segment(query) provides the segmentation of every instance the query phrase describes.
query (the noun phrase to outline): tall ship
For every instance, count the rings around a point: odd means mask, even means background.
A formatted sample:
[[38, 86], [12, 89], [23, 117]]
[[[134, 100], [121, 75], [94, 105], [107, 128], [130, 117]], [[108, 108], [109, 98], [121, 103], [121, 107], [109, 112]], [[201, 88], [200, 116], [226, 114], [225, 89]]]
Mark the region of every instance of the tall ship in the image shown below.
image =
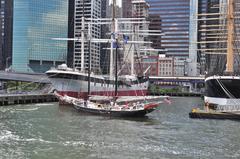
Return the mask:
[[[217, 2], [220, 4], [213, 4], [219, 8], [219, 13], [213, 13], [203, 14], [210, 19], [210, 21], [207, 22], [209, 26], [215, 27], [215, 32], [208, 33], [207, 40], [204, 42], [207, 48], [202, 50], [212, 55], [213, 58], [218, 56], [222, 59], [215, 58], [215, 62], [219, 68], [225, 69], [225, 71], [215, 69], [215, 72], [212, 71], [212, 75], [206, 77], [205, 82], [205, 93], [204, 100], [205, 104], [217, 110], [220, 106], [223, 111], [230, 111], [231, 108], [235, 110], [238, 106], [239, 111], [240, 101], [240, 76], [238, 75], [239, 65], [236, 65], [239, 58], [238, 50], [239, 44], [236, 43], [239, 42], [239, 30], [236, 26], [240, 24], [239, 18], [239, 14], [240, 4], [232, 0], [225, 0]], [[212, 20], [217, 20], [217, 23], [209, 22]]]
[[[67, 64], [61, 64], [63, 65], [59, 65], [57, 69], [52, 69], [46, 72], [47, 75], [51, 81], [52, 84], [57, 93], [63, 96], [64, 95], [77, 98], [86, 98], [88, 95], [88, 74], [75, 69], [69, 68], [65, 65]], [[149, 82], [147, 77], [139, 77], [132, 75], [133, 76], [127, 75], [123, 76], [120, 76], [118, 80], [118, 96], [143, 96], [147, 94], [147, 91]], [[91, 95], [112, 96], [114, 95], [115, 85], [115, 80], [109, 78], [111, 77], [107, 76], [90, 74], [90, 81]]]
[[[54, 38], [54, 40], [76, 40], [81, 42], [81, 66], [80, 70], [74, 68], [70, 68], [65, 64], [60, 65], [56, 68], [51, 69], [48, 71], [46, 73], [52, 84], [57, 93], [62, 96], [66, 95], [71, 97], [78, 98], [86, 98], [90, 95], [113, 96], [115, 91], [115, 86], [117, 83], [118, 87], [117, 96], [145, 96], [147, 93], [149, 83], [147, 75], [146, 77], [144, 72], [139, 77], [134, 71], [135, 52], [139, 48], [134, 45], [150, 44], [152, 43], [142, 40], [137, 40], [135, 32], [139, 35], [141, 31], [137, 25], [146, 22], [146, 18], [115, 18], [115, 6], [116, 2], [113, 2], [112, 9], [113, 17], [104, 19], [104, 18], [99, 19], [85, 18], [83, 14], [82, 19], [81, 38]], [[106, 49], [110, 50], [109, 75], [104, 75], [94, 74], [90, 67], [86, 71], [84, 67], [84, 54], [85, 48], [84, 43], [88, 43], [88, 59], [91, 59], [91, 52], [90, 46], [94, 43], [107, 43], [111, 44], [111, 47]], [[116, 51], [127, 50], [123, 47], [126, 43], [129, 45], [133, 45], [132, 53], [128, 59], [129, 63], [127, 64], [130, 68], [130, 74], [121, 74], [121, 70], [116, 66], [120, 63], [112, 59], [117, 55]], [[91, 25], [95, 25], [98, 24], [107, 24], [111, 27], [110, 39], [101, 39], [93, 38], [91, 34]], [[119, 29], [119, 23], [124, 24], [133, 24], [134, 31], [127, 30], [127, 33], [123, 33], [124, 31]], [[151, 31], [151, 35], [159, 35], [160, 33], [155, 33], [150, 30], [145, 30], [141, 33], [145, 35]], [[126, 35], [128, 34], [132, 35], [132, 40], [129, 40]], [[114, 72], [118, 74], [117, 79], [115, 79]], [[89, 60], [88, 66], [92, 66], [91, 65], [91, 60]], [[87, 26], [88, 30], [84, 27]], [[87, 31], [88, 35], [85, 35]]]

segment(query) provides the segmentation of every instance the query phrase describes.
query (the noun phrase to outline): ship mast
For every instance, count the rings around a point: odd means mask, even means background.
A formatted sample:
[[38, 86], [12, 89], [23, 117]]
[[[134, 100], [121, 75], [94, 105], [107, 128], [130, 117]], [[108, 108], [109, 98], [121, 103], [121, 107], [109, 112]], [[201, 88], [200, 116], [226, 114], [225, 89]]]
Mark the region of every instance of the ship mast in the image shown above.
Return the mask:
[[227, 32], [228, 30], [227, 39], [227, 60], [226, 69], [226, 73], [231, 74], [233, 74], [234, 70], [233, 72], [233, 42], [234, 26], [234, 18], [233, 14], [234, 10], [233, 0], [228, 0], [228, 6], [227, 23]]
[[[117, 68], [117, 58], [118, 41], [116, 33], [117, 29], [116, 30], [117, 26], [115, 16], [115, 10], [116, 4], [116, 0], [113, 0], [112, 9], [112, 37], [111, 35], [112, 39], [115, 38], [116, 47], [115, 52], [115, 94], [114, 92], [115, 97], [117, 97], [118, 85], [118, 81], [117, 77], [118, 73]], [[111, 52], [112, 58], [110, 57], [111, 58], [110, 61], [113, 61], [113, 42], [111, 42]], [[110, 70], [112, 68], [114, 68], [110, 66]], [[111, 75], [110, 73], [110, 77], [111, 79]], [[114, 64], [112, 63], [111, 63], [112, 65]], [[115, 33], [115, 37], [114, 35]], [[113, 75], [113, 72], [112, 73]]]
[[81, 29], [81, 72], [84, 72], [85, 68], [84, 67], [85, 63], [84, 65], [84, 57], [85, 59], [84, 54], [85, 45], [84, 47], [85, 37], [84, 33], [85, 29], [85, 14], [84, 16], [85, 8], [85, 0], [83, 0], [82, 5], [82, 16], [81, 20], [82, 22], [81, 26], [82, 24]]
[[113, 41], [115, 40], [114, 37], [115, 37], [114, 35], [116, 31], [116, 23], [115, 14], [116, 0], [113, 0], [112, 3], [112, 24], [111, 28], [112, 26], [111, 31], [111, 42], [112, 40], [111, 44], [110, 57], [110, 70], [109, 75], [110, 73], [110, 79], [114, 78], [113, 77]]

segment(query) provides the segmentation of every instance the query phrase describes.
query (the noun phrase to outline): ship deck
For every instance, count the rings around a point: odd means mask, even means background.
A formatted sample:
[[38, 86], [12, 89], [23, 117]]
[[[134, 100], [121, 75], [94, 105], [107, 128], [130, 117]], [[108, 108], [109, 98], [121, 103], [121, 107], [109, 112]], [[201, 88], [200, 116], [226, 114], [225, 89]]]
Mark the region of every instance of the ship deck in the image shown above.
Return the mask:
[[[145, 100], [149, 102], [150, 101], [155, 101], [162, 100], [168, 97], [169, 96], [121, 96], [117, 98], [117, 102], [119, 103], [124, 102], [132, 102], [143, 101]], [[111, 100], [112, 98], [113, 97], [103, 96], [91, 96], [90, 99], [92, 101], [96, 101]]]

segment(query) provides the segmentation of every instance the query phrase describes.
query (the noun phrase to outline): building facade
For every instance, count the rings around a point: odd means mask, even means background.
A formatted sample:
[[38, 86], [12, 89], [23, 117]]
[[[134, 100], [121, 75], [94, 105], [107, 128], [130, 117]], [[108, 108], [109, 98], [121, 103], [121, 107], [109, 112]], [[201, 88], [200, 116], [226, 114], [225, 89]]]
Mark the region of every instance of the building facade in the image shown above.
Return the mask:
[[[149, 26], [149, 30], [155, 30], [159, 31], [163, 30], [161, 28], [161, 16], [158, 14], [150, 14], [149, 17], [149, 22], [150, 20]], [[162, 49], [161, 42], [161, 37], [163, 36], [157, 35], [149, 35], [149, 40], [152, 42], [151, 47], [155, 49]], [[165, 54], [165, 51], [161, 51], [163, 52], [158, 52], [164, 54]]]
[[181, 70], [180, 72], [185, 72], [182, 74], [186, 75], [195, 76], [199, 75], [199, 66], [200, 58], [197, 49], [197, 41], [198, 37], [197, 35], [198, 23], [196, 19], [198, 12], [198, 1], [194, 0], [175, 0], [171, 1], [161, 0], [155, 1], [157, 0], [146, 0], [150, 5], [149, 13], [155, 15], [160, 15], [161, 19], [160, 24], [163, 35], [161, 37], [161, 49], [163, 49], [167, 57], [173, 57], [178, 61], [179, 66], [179, 70], [185, 68], [184, 63], [188, 64], [188, 71]]
[[148, 72], [147, 70], [146, 75], [151, 76], [159, 76], [159, 63], [158, 56], [143, 56], [141, 57], [141, 61], [140, 65], [142, 66], [142, 69], [139, 69], [139, 66], [136, 62], [135, 66], [135, 70], [139, 71], [138, 74], [142, 74], [141, 73], [140, 71], [144, 71], [148, 69]]
[[[149, 4], [144, 0], [132, 0], [132, 16], [135, 18], [143, 18], [147, 19], [149, 15]], [[138, 24], [139, 30], [148, 30], [149, 26], [149, 24], [145, 23], [140, 23], [142, 24]]]
[[161, 16], [161, 26], [163, 34], [161, 41], [161, 44], [164, 49], [166, 49], [166, 55], [168, 56], [181, 57], [188, 58], [189, 54], [189, 17], [190, 1], [188, 0], [176, 0], [172, 1], [160, 0], [148, 0], [146, 1], [150, 4], [149, 13], [150, 14], [157, 14]]
[[194, 0], [190, 0], [190, 6], [189, 29], [189, 57], [187, 61], [188, 61], [188, 67], [189, 67], [187, 75], [190, 76], [198, 76], [200, 73], [199, 65], [200, 63], [200, 57], [198, 53], [197, 47], [198, 33], [198, 22], [196, 19], [196, 18], [198, 14], [198, 1]]
[[[71, 18], [74, 19], [74, 20], [71, 26], [68, 26], [74, 28], [73, 31], [74, 29], [73, 37], [81, 39], [82, 19], [82, 17], [84, 17], [86, 21], [91, 18], [94, 19], [101, 18], [101, 0], [75, 0], [73, 13], [69, 13], [74, 16]], [[89, 67], [89, 63], [91, 60], [91, 70], [95, 72], [99, 72], [100, 68], [100, 44], [98, 43], [91, 43], [90, 49], [91, 55], [91, 59], [89, 59], [89, 51], [87, 42], [84, 43], [84, 68], [81, 68], [81, 62], [82, 64], [81, 57], [81, 40], [77, 41], [74, 41], [73, 48], [73, 58], [72, 63], [73, 61], [73, 67], [74, 67], [81, 70], [81, 69], [85, 70]], [[99, 39], [101, 36], [101, 25], [97, 24], [92, 24], [90, 28], [91, 32], [91, 37]], [[89, 26], [85, 25], [85, 39], [89, 38], [88, 37], [88, 30]]]
[[51, 38], [61, 37], [66, 38], [68, 29], [67, 23], [68, 13], [68, 1], [50, 0], [33, 1], [31, 0], [14, 0], [13, 7], [14, 12], [13, 19], [13, 46], [12, 65], [12, 69], [17, 72], [44, 72], [51, 68], [50, 67], [61, 64], [66, 62], [67, 58], [67, 41], [62, 41], [54, 40]]
[[165, 55], [158, 55], [154, 56], [150, 55], [151, 56], [142, 56], [140, 62], [141, 69], [139, 68], [139, 64], [137, 63], [135, 63], [135, 69], [139, 75], [140, 74], [143, 73], [140, 71], [147, 71], [145, 75], [152, 76], [173, 76], [175, 72], [174, 71], [175, 67], [174, 62], [174, 58], [172, 57], [165, 57]]
[[2, 70], [11, 66], [12, 56], [12, 27], [13, 9], [13, 1], [11, 0], [1, 0], [0, 3], [0, 26], [1, 24], [0, 31], [0, 36], [1, 34], [0, 43], [0, 70]]
[[122, 0], [122, 17], [125, 18], [131, 18], [132, 16], [132, 12], [133, 14], [132, 9], [132, 0]]
[[158, 69], [159, 67], [158, 72], [158, 76], [174, 76], [174, 58], [172, 57], [166, 57], [159, 55], [158, 62], [158, 66], [159, 64]]

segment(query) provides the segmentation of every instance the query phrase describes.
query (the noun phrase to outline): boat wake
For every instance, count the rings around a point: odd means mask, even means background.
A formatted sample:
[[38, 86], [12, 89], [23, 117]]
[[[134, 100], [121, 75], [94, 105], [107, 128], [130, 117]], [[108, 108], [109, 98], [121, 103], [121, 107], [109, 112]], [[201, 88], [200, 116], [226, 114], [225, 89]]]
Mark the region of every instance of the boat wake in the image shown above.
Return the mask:
[[17, 111], [34, 111], [39, 109], [41, 107], [34, 107], [36, 108], [24, 109], [14, 109]]

